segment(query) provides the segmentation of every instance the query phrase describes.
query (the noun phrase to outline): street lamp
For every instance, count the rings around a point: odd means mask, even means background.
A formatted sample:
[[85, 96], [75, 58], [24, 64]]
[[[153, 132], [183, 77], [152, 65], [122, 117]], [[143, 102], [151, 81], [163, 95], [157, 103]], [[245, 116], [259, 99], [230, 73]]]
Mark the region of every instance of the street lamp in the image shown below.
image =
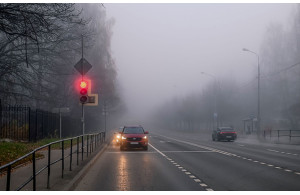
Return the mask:
[[214, 99], [214, 109], [213, 120], [214, 118], [213, 125], [213, 131], [215, 128], [214, 129], [215, 122], [216, 120], [217, 126], [218, 128], [218, 120], [217, 105], [217, 80], [216, 76], [215, 76], [211, 74], [209, 74], [205, 72], [202, 72], [200, 73], [211, 77], [214, 79], [215, 87], [214, 92], [215, 90]]
[[255, 54], [257, 56], [258, 68], [258, 85], [257, 100], [257, 107], [258, 105], [257, 112], [257, 129], [258, 133], [260, 133], [260, 129], [261, 131], [260, 126], [261, 121], [260, 114], [260, 71], [259, 56], [258, 54], [248, 49], [244, 48], [241, 50], [245, 51]]

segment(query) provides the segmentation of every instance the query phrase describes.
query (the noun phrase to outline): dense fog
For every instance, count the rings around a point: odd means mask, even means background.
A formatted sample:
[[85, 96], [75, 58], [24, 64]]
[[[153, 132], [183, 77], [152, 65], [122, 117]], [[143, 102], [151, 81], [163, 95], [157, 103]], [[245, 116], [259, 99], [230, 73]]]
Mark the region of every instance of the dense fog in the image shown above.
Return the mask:
[[66, 114], [74, 120], [69, 123], [81, 133], [82, 107], [79, 100], [78, 80], [83, 78], [74, 66], [83, 56], [92, 66], [91, 70], [83, 77], [92, 80], [91, 94], [98, 94], [99, 100], [98, 106], [85, 106], [85, 116], [87, 132], [110, 129], [129, 124], [140, 124], [145, 126], [188, 131], [207, 131], [220, 126], [232, 126], [242, 132], [252, 124], [251, 131], [258, 130], [257, 118], [261, 119], [261, 129], [300, 129], [300, 76], [300, 37], [300, 23], [299, 4], [245, 4], [221, 4], [217, 3], [211, 4], [160, 3], [144, 4], [131, 3], [127, 4], [114, 3], [96, 4], [18, 4], [2, 3], [0, 12], [2, 19], [0, 25], [0, 98], [2, 106], [26, 105], [33, 109], [42, 109], [50, 112], [55, 108], [67, 108], [71, 111]]
[[[115, 21], [112, 40], [112, 52], [117, 64], [118, 80], [122, 96], [127, 108], [127, 113], [123, 119], [125, 123], [137, 123], [146, 124], [149, 119], [155, 119], [153, 123], [165, 128], [187, 130], [211, 129], [218, 125], [234, 126], [241, 130], [244, 126], [243, 120], [250, 119], [255, 122], [258, 110], [258, 56], [260, 69], [260, 107], [261, 129], [270, 128], [297, 129], [299, 116], [299, 65], [289, 67], [300, 62], [299, 55], [299, 12], [297, 4], [106, 4], [106, 10], [109, 17], [113, 17]], [[243, 47], [250, 51], [242, 51]]]

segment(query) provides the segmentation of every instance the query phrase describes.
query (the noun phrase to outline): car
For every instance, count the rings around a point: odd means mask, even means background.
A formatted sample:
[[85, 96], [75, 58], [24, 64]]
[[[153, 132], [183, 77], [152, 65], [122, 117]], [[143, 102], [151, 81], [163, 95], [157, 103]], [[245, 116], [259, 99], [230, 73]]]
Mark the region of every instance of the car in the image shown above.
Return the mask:
[[126, 149], [127, 148], [143, 148], [144, 150], [148, 150], [148, 138], [147, 134], [149, 134], [148, 131], [145, 131], [142, 126], [124, 126], [124, 127], [121, 133], [120, 150], [122, 151]]
[[114, 141], [116, 145], [119, 145], [120, 143], [121, 137], [121, 133], [119, 132], [114, 132]]
[[237, 139], [237, 134], [235, 130], [233, 128], [229, 127], [221, 127], [217, 128], [217, 129], [213, 131], [212, 136], [212, 140], [215, 141], [215, 140], [220, 141], [222, 140], [233, 141]]

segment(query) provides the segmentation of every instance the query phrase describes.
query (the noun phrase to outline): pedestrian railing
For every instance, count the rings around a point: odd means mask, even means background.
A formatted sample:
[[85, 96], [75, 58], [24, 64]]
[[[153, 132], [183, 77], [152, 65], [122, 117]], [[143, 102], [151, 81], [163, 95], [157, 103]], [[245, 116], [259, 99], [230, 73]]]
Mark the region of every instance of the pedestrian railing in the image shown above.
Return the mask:
[[300, 137], [300, 130], [264, 130], [263, 134], [265, 139], [269, 138], [270, 139], [274, 138], [275, 136], [278, 140], [279, 142], [280, 137], [289, 137], [289, 141], [292, 141], [292, 138]]
[[[87, 134], [79, 136], [66, 139], [59, 140], [40, 147], [35, 149], [31, 152], [5, 165], [0, 167], [0, 173], [6, 172], [6, 191], [14, 190], [18, 191], [25, 187], [28, 183], [32, 182], [32, 190], [36, 192], [36, 184], [37, 180], [36, 177], [43, 171], [47, 170], [47, 188], [50, 189], [51, 166], [61, 161], [61, 177], [64, 178], [65, 160], [67, 158], [69, 158], [69, 170], [72, 171], [72, 163], [73, 155], [76, 155], [76, 165], [79, 166], [79, 161], [80, 155], [83, 162], [85, 152], [87, 157], [97, 148], [95, 147], [102, 145], [105, 140], [105, 132], [100, 133], [92, 134]], [[26, 158], [31, 158], [32, 166], [32, 173], [30, 177], [23, 184], [19, 186], [15, 189], [11, 189], [11, 174], [14, 167], [18, 162]], [[40, 151], [48, 148], [48, 161], [47, 165], [38, 170], [37, 171], [36, 160], [37, 162], [36, 154]], [[60, 144], [61, 156], [59, 159], [51, 159], [51, 147], [55, 144]], [[70, 141], [70, 149], [69, 154], [65, 155], [65, 143]], [[77, 148], [74, 151], [73, 148]]]

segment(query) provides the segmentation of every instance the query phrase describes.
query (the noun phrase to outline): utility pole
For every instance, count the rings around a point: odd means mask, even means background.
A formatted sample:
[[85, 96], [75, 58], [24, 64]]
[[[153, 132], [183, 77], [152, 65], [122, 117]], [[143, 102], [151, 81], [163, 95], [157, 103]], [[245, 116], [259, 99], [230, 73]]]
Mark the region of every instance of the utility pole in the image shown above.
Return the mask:
[[244, 48], [241, 50], [245, 51], [255, 54], [257, 56], [257, 60], [258, 76], [258, 81], [257, 86], [258, 84], [257, 99], [257, 132], [259, 136], [261, 129], [261, 120], [260, 113], [261, 115], [260, 110], [260, 71], [259, 56], [258, 54], [248, 49]]

